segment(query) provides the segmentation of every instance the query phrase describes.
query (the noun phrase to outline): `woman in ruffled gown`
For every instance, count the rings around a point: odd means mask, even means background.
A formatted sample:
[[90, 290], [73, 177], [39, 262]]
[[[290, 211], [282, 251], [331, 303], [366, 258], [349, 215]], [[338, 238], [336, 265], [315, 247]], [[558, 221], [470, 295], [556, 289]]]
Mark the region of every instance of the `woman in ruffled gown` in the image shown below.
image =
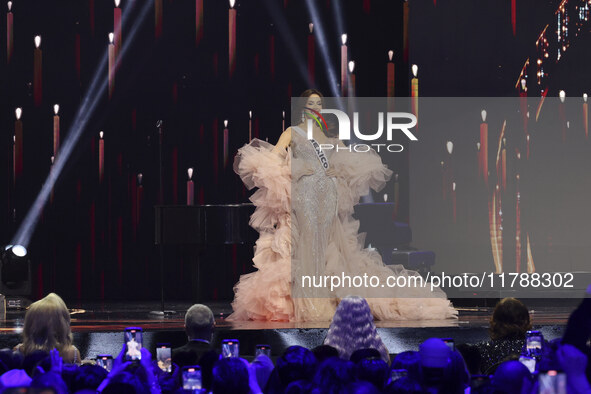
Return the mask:
[[[307, 138], [304, 125], [306, 108], [302, 115], [302, 124], [284, 130], [276, 146], [257, 139], [239, 149], [234, 162], [234, 169], [248, 189], [259, 188], [250, 198], [256, 208], [249, 223], [261, 234], [256, 243], [253, 261], [256, 271], [241, 277], [234, 289], [233, 313], [227, 320], [304, 321], [328, 321], [332, 318], [339, 300], [348, 295], [358, 295], [366, 298], [376, 320], [416, 320], [453, 318], [458, 314], [440, 289], [408, 287], [400, 288], [342, 287], [330, 290], [330, 280], [327, 287], [313, 287], [301, 277], [348, 276], [376, 276], [383, 285], [389, 276], [417, 276], [416, 272], [407, 270], [400, 266], [385, 266], [378, 252], [363, 248], [363, 238], [358, 234], [359, 222], [352, 217], [354, 205], [372, 189], [380, 191], [392, 174], [374, 150], [360, 153], [343, 149], [316, 150], [313, 143], [345, 146], [340, 140], [330, 137], [316, 124], [313, 128], [313, 141]], [[301, 97], [307, 97], [306, 107], [319, 112], [322, 106], [322, 93], [312, 89], [303, 93]]]

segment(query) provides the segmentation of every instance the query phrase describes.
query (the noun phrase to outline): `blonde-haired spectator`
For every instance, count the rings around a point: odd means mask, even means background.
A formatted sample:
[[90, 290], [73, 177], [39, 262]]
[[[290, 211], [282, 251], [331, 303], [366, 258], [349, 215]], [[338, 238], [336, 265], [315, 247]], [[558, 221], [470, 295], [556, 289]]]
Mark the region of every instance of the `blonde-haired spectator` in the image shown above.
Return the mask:
[[35, 351], [39, 350], [49, 352], [53, 349], [57, 349], [60, 355], [65, 363], [80, 364], [81, 359], [79, 350], [73, 344], [73, 338], [70, 326], [70, 314], [64, 301], [56, 293], [50, 293], [46, 297], [31, 304], [25, 315], [24, 325], [22, 334], [23, 342], [16, 346], [15, 350], [22, 352], [25, 356]]

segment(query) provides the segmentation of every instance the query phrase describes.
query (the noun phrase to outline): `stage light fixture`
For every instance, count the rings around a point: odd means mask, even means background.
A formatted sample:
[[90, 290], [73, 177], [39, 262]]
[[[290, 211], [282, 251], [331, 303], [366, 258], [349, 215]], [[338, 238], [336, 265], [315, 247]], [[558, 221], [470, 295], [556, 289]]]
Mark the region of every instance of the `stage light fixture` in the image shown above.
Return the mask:
[[27, 254], [27, 249], [21, 245], [6, 245], [0, 255], [0, 293], [7, 295], [29, 295], [31, 292], [31, 264]]

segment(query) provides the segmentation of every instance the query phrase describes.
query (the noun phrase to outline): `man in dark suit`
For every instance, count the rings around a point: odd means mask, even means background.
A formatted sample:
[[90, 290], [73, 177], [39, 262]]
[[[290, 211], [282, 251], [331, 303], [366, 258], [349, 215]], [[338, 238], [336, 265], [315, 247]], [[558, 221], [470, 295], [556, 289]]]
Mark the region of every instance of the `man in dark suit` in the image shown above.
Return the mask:
[[212, 336], [215, 323], [213, 314], [210, 308], [205, 305], [199, 304], [195, 304], [189, 308], [185, 315], [185, 328], [188, 338], [188, 342], [184, 345], [178, 348], [172, 349], [172, 362], [176, 364], [180, 367], [191, 365], [201, 365], [203, 385], [206, 388], [210, 388], [213, 365], [219, 358], [219, 355], [211, 345]]

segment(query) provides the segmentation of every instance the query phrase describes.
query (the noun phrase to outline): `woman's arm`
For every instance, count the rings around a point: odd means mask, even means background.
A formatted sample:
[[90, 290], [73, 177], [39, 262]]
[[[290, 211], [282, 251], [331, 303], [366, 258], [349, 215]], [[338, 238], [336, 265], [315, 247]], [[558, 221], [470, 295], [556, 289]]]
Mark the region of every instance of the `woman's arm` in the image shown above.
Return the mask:
[[289, 127], [282, 133], [279, 139], [272, 152], [278, 154], [282, 154], [289, 145], [291, 142], [291, 127]]

